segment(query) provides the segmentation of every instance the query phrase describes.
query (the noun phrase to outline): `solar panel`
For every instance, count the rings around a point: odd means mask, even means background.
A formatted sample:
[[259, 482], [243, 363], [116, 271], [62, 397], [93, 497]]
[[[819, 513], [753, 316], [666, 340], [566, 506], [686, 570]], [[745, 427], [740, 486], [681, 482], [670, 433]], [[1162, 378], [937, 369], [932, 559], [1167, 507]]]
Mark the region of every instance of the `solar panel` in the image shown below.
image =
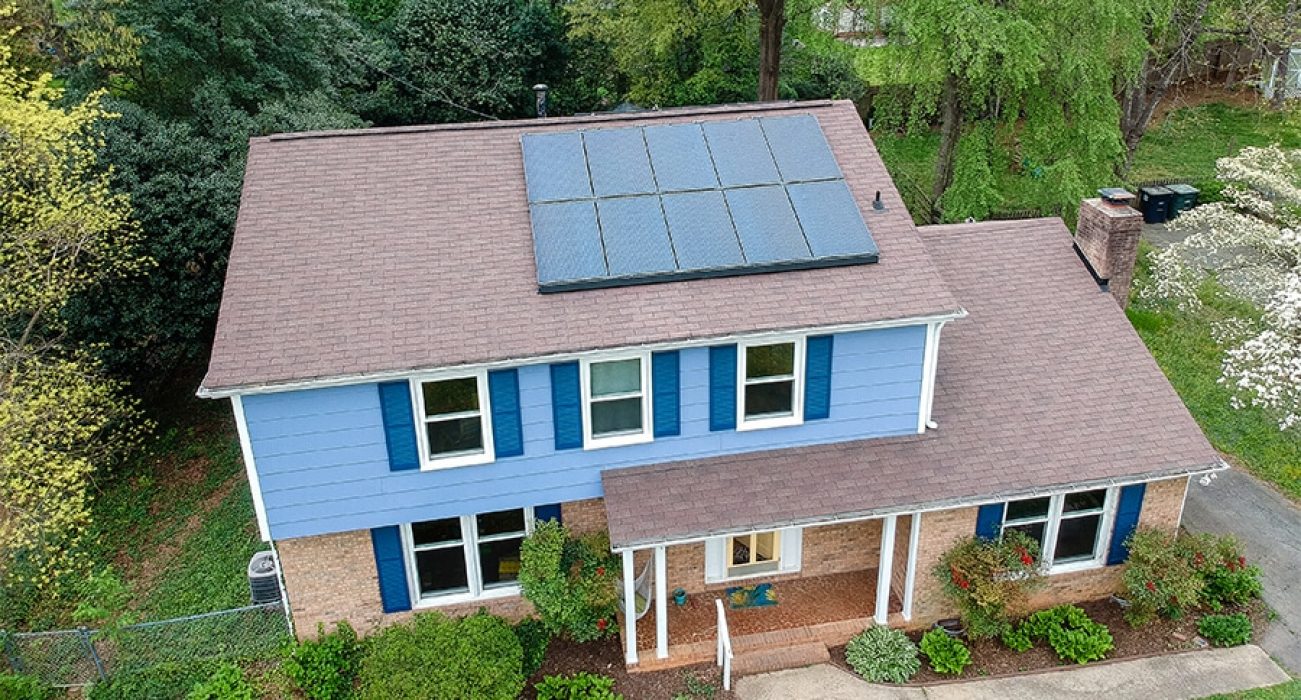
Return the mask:
[[534, 238], [535, 256], [540, 286], [568, 281], [604, 277], [608, 273], [593, 201], [589, 200], [533, 205], [530, 209]]
[[641, 129], [631, 128], [586, 131], [583, 136], [590, 170], [593, 194], [598, 197], [639, 194], [651, 194], [657, 191]]
[[816, 257], [826, 257], [860, 255], [876, 255], [878, 250], [864, 223], [856, 202], [843, 179], [828, 181], [793, 184], [786, 187], [796, 214], [799, 219], [812, 253]]
[[558, 133], [532, 134], [525, 135], [522, 140], [527, 187], [530, 203], [591, 197], [592, 193], [581, 136], [578, 132], [562, 132]]
[[837, 178], [843, 177], [825, 138], [815, 118], [809, 114], [787, 117], [766, 117], [760, 120], [761, 125], [783, 181], [790, 182]]
[[759, 187], [735, 189], [726, 191], [726, 198], [747, 262], [754, 263], [767, 263], [808, 259], [812, 256], [784, 188], [780, 186]]
[[802, 115], [528, 134], [521, 138], [540, 292], [554, 292], [767, 271], [877, 262], [878, 249], [815, 117]]
[[702, 270], [740, 266], [746, 262], [722, 193], [716, 190], [708, 191], [667, 194], [662, 198], [664, 212], [680, 268], [684, 270]]
[[757, 119], [732, 121], [708, 122], [701, 125], [722, 187], [729, 187], [764, 184], [775, 184], [781, 182], [780, 175], [774, 163], [762, 130]]
[[610, 274], [615, 276], [674, 272], [677, 267], [664, 216], [660, 207], [660, 198], [656, 196], [639, 196], [597, 200], [597, 208]]
[[677, 124], [671, 125], [645, 127], [644, 134], [656, 180], [661, 191], [668, 192], [717, 188], [719, 184], [701, 128], [698, 124]]

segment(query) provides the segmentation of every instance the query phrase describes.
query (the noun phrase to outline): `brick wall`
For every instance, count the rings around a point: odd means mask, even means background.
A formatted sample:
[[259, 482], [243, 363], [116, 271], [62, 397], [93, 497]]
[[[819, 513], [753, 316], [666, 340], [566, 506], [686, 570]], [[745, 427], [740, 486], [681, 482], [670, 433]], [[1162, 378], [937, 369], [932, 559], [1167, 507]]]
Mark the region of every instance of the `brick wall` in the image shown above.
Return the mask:
[[902, 597], [906, 576], [906, 572], [912, 515], [897, 517], [894, 549], [892, 563], [891, 589], [893, 594]]
[[607, 522], [603, 499], [598, 498], [569, 502], [561, 504], [562, 521], [573, 535], [580, 535], [607, 530]]

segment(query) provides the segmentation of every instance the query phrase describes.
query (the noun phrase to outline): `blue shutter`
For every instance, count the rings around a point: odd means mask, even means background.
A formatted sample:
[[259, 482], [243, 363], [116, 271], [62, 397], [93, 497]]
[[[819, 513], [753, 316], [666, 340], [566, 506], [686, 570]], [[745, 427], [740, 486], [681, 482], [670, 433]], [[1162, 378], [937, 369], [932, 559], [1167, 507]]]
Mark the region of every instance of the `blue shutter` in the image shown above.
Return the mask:
[[1126, 486], [1121, 489], [1116, 513], [1111, 541], [1106, 563], [1110, 565], [1120, 564], [1128, 560], [1129, 550], [1126, 541], [1135, 530], [1139, 519], [1145, 492], [1145, 483], [1141, 483]]
[[583, 430], [579, 370], [579, 364], [575, 362], [552, 364], [550, 367], [555, 449], [560, 450], [581, 448], [583, 444]]
[[562, 522], [562, 513], [560, 504], [551, 504], [547, 505], [534, 506], [534, 519], [543, 521], [554, 520], [557, 522]]
[[381, 412], [386, 441], [390, 471], [414, 470], [419, 468], [419, 461], [413, 411], [409, 383], [405, 381], [396, 381], [378, 384]]
[[710, 431], [735, 430], [737, 411], [736, 403], [737, 387], [737, 345], [732, 345], [710, 347]]
[[411, 610], [411, 605], [402, 543], [397, 525], [371, 529], [371, 533], [383, 611], [389, 613]]
[[804, 409], [804, 420], [826, 419], [830, 416], [833, 336], [828, 335], [808, 338], [806, 344], [806, 355]]
[[655, 352], [651, 358], [652, 372], [654, 437], [675, 436], [680, 434], [680, 364], [679, 351]]
[[496, 458], [519, 456], [524, 453], [517, 369], [489, 371], [488, 382], [491, 408], [494, 449]]
[[987, 540], [995, 540], [1000, 536], [1004, 514], [1005, 503], [996, 503], [981, 506], [978, 511], [976, 527], [976, 537]]

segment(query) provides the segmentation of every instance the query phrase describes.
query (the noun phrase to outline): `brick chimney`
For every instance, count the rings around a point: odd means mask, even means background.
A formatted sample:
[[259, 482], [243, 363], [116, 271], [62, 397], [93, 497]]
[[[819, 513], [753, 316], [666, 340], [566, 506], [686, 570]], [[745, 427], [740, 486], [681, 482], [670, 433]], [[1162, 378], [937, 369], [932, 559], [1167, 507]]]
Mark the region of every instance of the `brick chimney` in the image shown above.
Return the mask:
[[1117, 188], [1099, 190], [1103, 197], [1084, 200], [1080, 206], [1076, 235], [1076, 244], [1092, 266], [1097, 276], [1108, 280], [1108, 289], [1123, 309], [1127, 304], [1134, 272], [1143, 218], [1142, 214], [1128, 203], [1135, 198], [1132, 194]]

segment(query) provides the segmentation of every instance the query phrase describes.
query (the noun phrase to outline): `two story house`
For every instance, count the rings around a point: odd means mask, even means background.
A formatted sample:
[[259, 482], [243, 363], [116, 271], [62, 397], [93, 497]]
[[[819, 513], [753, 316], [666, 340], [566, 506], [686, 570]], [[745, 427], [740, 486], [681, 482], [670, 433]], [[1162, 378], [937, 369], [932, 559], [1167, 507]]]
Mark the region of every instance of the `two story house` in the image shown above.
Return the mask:
[[[1082, 203], [1077, 237], [1057, 218], [915, 227], [851, 103], [803, 101], [530, 120], [278, 135], [253, 140], [211, 363], [199, 394], [232, 403], [261, 534], [278, 552], [290, 609], [300, 635], [339, 619], [365, 630], [423, 609], [529, 614], [516, 582], [521, 542], [539, 519], [559, 519], [577, 533], [604, 530], [622, 560], [623, 596], [649, 600], [649, 614], [621, 621], [626, 661], [643, 667], [713, 656], [714, 598], [733, 585], [767, 583], [813, 639], [839, 644], [869, 623], [919, 627], [951, 614], [931, 570], [956, 539], [1017, 529], [1040, 541], [1050, 584], [1038, 596], [1042, 604], [1102, 597], [1118, 586], [1125, 539], [1138, 526], [1176, 529], [1190, 479], [1223, 466], [1123, 315], [1142, 217], [1124, 205], [1096, 199]], [[758, 608], [737, 626], [756, 635], [791, 622]], [[677, 587], [688, 593], [686, 606], [669, 599]]]

